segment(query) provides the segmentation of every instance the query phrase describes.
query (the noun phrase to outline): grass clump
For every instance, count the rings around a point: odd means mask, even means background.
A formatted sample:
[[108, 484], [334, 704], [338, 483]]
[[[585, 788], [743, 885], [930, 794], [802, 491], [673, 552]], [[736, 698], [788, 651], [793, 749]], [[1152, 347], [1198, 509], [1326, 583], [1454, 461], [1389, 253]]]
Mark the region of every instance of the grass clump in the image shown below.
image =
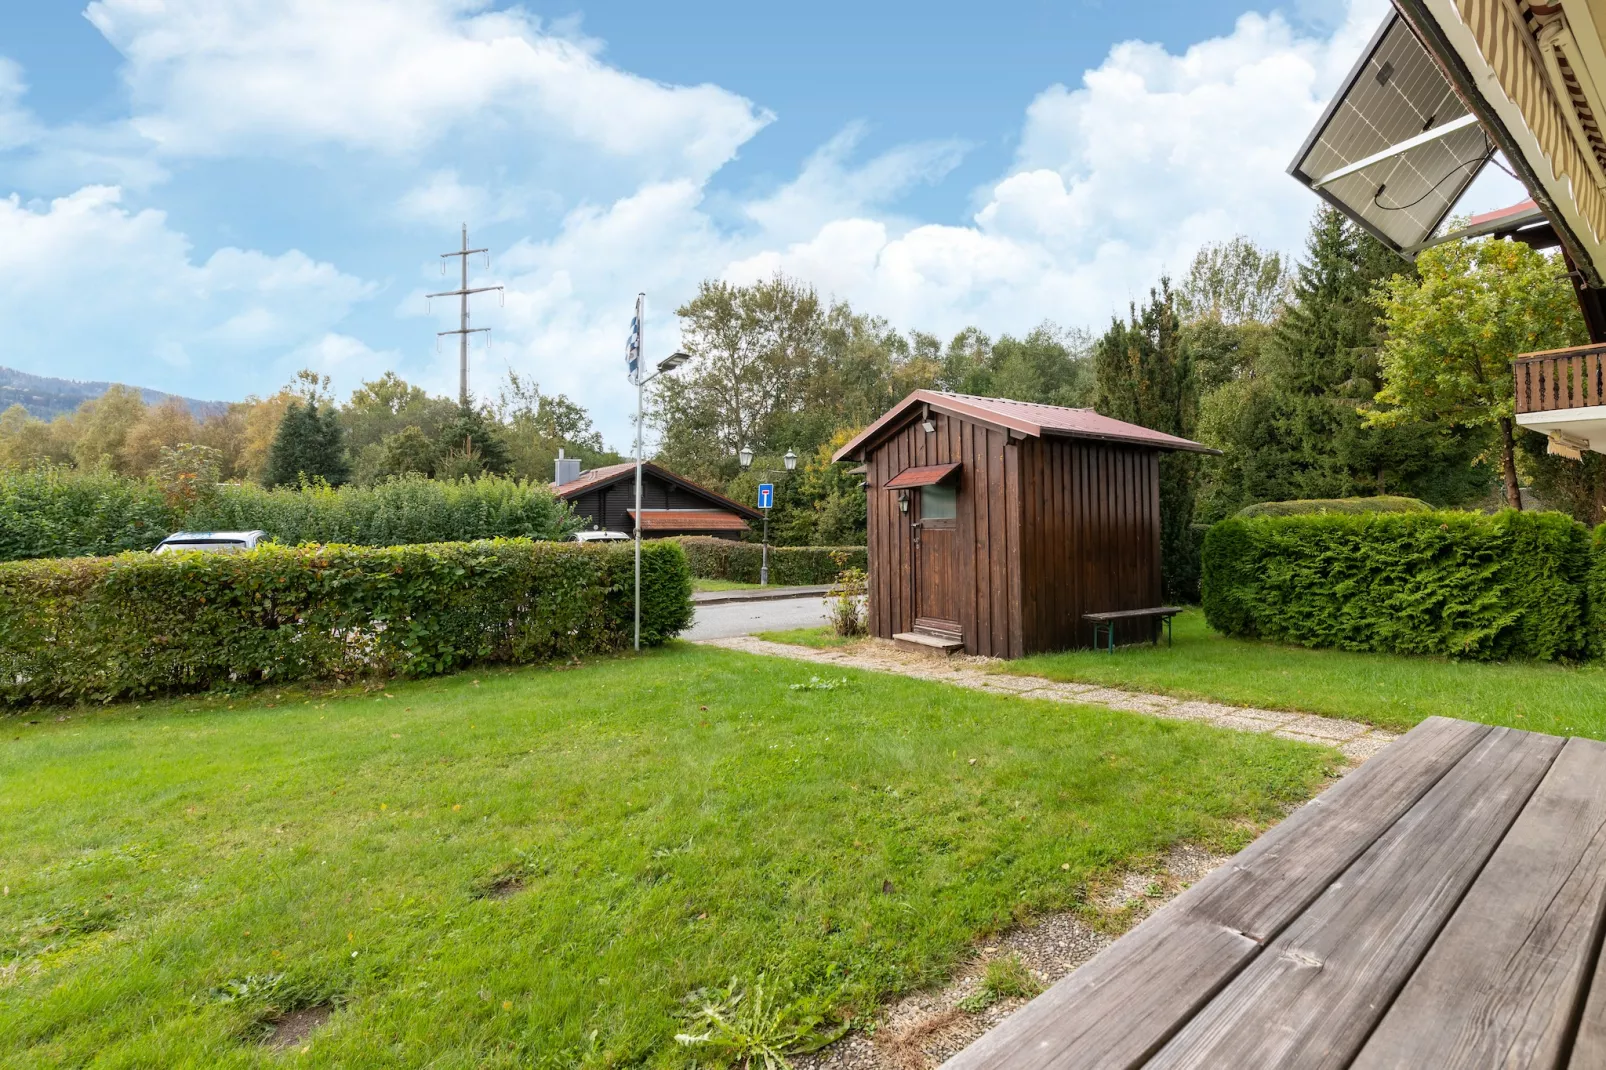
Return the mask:
[[766, 631], [754, 633], [755, 637], [766, 641], [811, 647], [821, 649], [844, 647], [857, 641], [857, 637], [840, 635], [829, 625], [793, 629]]
[[956, 1005], [969, 1013], [977, 1013], [1004, 999], [1013, 998], [1030, 998], [1041, 992], [1043, 987], [1018, 955], [1008, 954], [991, 959], [984, 965], [984, 973], [977, 991], [966, 997]]

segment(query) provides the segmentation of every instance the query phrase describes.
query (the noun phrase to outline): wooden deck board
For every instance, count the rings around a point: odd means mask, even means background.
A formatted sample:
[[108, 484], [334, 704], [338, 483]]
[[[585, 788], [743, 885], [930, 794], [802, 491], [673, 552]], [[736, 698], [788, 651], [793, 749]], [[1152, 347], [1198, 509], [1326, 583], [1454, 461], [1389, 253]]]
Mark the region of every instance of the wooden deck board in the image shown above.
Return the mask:
[[1260, 1067], [1342, 1068], [1348, 1065], [1505, 835], [1552, 764], [1564, 741], [1556, 738], [1495, 728], [1203, 1009], [1147, 1065], [1154, 1068], [1232, 1067], [1244, 1070]]
[[1293, 920], [1492, 731], [1485, 725], [1432, 717], [1257, 840], [1230, 864], [1217, 870], [1098, 957], [1063, 980], [944, 1065], [946, 1070], [1036, 1070], [1140, 1066], [1257, 954], [1263, 943]]
[[1583, 990], [1598, 943], [1606, 884], [1606, 744], [1591, 740], [1571, 739], [1499, 847], [1353, 1064], [1356, 1068], [1559, 1066], [1572, 1029], [1577, 994]]

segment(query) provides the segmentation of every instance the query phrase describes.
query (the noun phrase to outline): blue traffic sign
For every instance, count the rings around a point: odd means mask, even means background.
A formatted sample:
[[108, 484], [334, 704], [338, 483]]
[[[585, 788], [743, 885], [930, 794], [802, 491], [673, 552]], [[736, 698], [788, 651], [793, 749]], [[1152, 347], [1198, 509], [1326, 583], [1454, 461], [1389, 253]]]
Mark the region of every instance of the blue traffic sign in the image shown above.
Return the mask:
[[768, 509], [773, 506], [774, 490], [774, 485], [771, 483], [761, 483], [758, 487], [758, 503], [757, 507], [760, 509]]

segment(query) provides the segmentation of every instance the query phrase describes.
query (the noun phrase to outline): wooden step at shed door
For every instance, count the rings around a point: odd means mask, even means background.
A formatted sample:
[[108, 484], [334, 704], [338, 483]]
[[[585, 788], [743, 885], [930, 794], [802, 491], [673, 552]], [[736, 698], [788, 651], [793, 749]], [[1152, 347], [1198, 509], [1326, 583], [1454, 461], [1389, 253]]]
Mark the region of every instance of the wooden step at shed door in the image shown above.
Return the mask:
[[955, 488], [950, 484], [922, 487], [919, 492], [919, 515], [913, 527], [914, 559], [912, 603], [915, 609], [914, 631], [946, 640], [963, 641], [958, 618], [956, 499]]

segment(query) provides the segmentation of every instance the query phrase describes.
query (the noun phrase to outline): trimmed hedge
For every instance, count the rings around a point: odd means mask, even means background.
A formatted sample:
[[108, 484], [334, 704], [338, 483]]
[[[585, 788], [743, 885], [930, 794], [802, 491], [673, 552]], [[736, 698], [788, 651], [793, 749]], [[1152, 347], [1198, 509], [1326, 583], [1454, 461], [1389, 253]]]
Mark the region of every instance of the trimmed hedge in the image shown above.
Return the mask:
[[[630, 547], [542, 543], [519, 539], [374, 548], [348, 546], [265, 547], [245, 554], [127, 554], [110, 558], [55, 559], [0, 564], [0, 703], [73, 702], [205, 689], [227, 683], [447, 673], [477, 663], [517, 663], [626, 650], [632, 639], [633, 555]], [[661, 541], [643, 544], [642, 642], [659, 645], [691, 622], [691, 581], [684, 554], [676, 544]]]
[[1490, 516], [1460, 512], [1336, 514], [1227, 519], [1211, 527], [1203, 553], [1203, 603], [1208, 624], [1224, 634], [1359, 651], [1444, 655], [1481, 660], [1521, 656], [1546, 659], [1578, 657], [1587, 651], [1586, 584], [1592, 568], [1587, 529], [1563, 514], [1507, 511]]
[[1379, 496], [1332, 499], [1314, 499], [1259, 503], [1245, 507], [1235, 515], [1239, 517], [1284, 516], [1318, 513], [1343, 513], [1352, 514], [1382, 512], [1431, 512], [1434, 508], [1424, 501], [1412, 497], [1380, 495]]
[[1595, 659], [1606, 658], [1606, 523], [1595, 529], [1592, 536], [1591, 559], [1587, 582], [1587, 627], [1590, 640], [1588, 654]]
[[[862, 546], [812, 547], [772, 546], [770, 550], [770, 583], [783, 586], [832, 584], [846, 567], [868, 571], [867, 548]], [[759, 583], [762, 560], [762, 545], [701, 536], [684, 536], [676, 540], [683, 546], [693, 577], [744, 583]]]
[[185, 510], [169, 504], [154, 481], [60, 468], [44, 468], [0, 473], [0, 561], [53, 557], [99, 556], [151, 548], [175, 530], [266, 530], [275, 542], [383, 546], [510, 537], [562, 540], [579, 527], [569, 508], [544, 485], [491, 476], [443, 482], [412, 475], [369, 487], [283, 487], [267, 490], [253, 484], [219, 486], [214, 493]]

